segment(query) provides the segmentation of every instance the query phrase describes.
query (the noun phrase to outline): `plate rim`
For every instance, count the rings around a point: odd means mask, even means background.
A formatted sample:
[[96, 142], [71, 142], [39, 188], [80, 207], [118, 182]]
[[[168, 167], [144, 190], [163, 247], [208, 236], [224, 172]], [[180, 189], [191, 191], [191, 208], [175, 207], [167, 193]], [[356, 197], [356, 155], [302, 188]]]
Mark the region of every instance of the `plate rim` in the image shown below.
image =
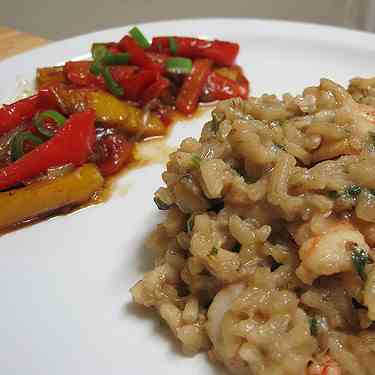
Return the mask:
[[[166, 26], [177, 23], [185, 24], [216, 23], [226, 22], [231, 23], [239, 22], [253, 24], [253, 26], [272, 26], [273, 30], [278, 29], [283, 32], [289, 31], [291, 35], [293, 30], [297, 29], [305, 35], [312, 36], [317, 33], [325, 31], [323, 40], [327, 42], [340, 42], [345, 45], [349, 45], [359, 46], [364, 43], [368, 43], [367, 48], [375, 51], [375, 47], [371, 48], [370, 42], [375, 42], [375, 34], [368, 31], [350, 29], [345, 27], [305, 22], [274, 19], [243, 17], [201, 17], [199, 18], [192, 18], [170, 19], [147, 22], [143, 22], [102, 29], [55, 41], [47, 42], [47, 44], [15, 55], [0, 61], [0, 66], [2, 70], [7, 69], [7, 65], [11, 65], [21, 63], [26, 59], [34, 55], [43, 54], [70, 43], [76, 43], [84, 38], [92, 39], [106, 33], [120, 33], [132, 26], [136, 25], [141, 28], [146, 28], [165, 25]], [[356, 37], [354, 42], [350, 37]], [[240, 32], [246, 32], [241, 29]]]

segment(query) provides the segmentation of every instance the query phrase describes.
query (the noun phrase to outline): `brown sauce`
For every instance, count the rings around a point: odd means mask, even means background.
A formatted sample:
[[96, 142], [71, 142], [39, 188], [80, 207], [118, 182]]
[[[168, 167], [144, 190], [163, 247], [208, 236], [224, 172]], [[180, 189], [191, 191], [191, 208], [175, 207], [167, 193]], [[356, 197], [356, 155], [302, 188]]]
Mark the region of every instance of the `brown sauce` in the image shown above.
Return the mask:
[[177, 122], [188, 122], [194, 118], [198, 118], [213, 108], [209, 106], [205, 105], [198, 108], [194, 115], [187, 117], [177, 112], [172, 113], [172, 121], [165, 136], [161, 136], [143, 139], [135, 144], [132, 161], [126, 165], [116, 174], [105, 178], [104, 186], [99, 191], [95, 192], [89, 200], [81, 204], [70, 205], [56, 209], [28, 219], [5, 228], [0, 229], [0, 236], [28, 226], [42, 222], [57, 216], [67, 215], [92, 205], [100, 204], [104, 203], [111, 198], [112, 194], [116, 191], [122, 196], [126, 195], [132, 187], [128, 184], [120, 188], [116, 186], [118, 179], [123, 177], [130, 171], [154, 164], [164, 164], [168, 161], [169, 154], [176, 150], [167, 144], [168, 135], [173, 127]]

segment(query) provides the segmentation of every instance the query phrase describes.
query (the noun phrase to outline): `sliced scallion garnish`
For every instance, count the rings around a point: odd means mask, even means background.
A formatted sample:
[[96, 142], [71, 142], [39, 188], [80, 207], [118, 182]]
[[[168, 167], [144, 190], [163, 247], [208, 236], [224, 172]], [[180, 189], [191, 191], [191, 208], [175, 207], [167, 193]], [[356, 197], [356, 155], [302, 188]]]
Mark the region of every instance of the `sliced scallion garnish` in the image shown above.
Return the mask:
[[139, 28], [135, 26], [129, 32], [129, 33], [138, 44], [138, 45], [144, 49], [151, 47], [149, 42]]
[[118, 97], [120, 97], [124, 95], [124, 91], [122, 87], [113, 79], [109, 66], [105, 66], [102, 70], [102, 75], [109, 90], [112, 94]]
[[48, 138], [51, 138], [54, 134], [55, 133], [50, 130], [45, 128], [45, 122], [48, 118], [49, 119], [53, 120], [59, 127], [63, 126], [66, 120], [66, 119], [63, 115], [58, 112], [52, 110], [48, 110], [43, 112], [39, 114], [35, 120], [35, 126], [39, 132], [43, 135]]
[[95, 61], [91, 64], [90, 69], [90, 73], [94, 74], [95, 76], [99, 76], [101, 72], [102, 67], [100, 63], [97, 61]]
[[12, 140], [10, 145], [11, 151], [11, 157], [13, 161], [15, 161], [21, 158], [24, 154], [24, 143], [27, 141], [32, 143], [35, 145], [39, 145], [43, 143], [42, 139], [35, 135], [29, 131], [24, 131], [26, 132], [21, 132], [15, 135]]
[[129, 53], [123, 52], [125, 53], [116, 53], [114, 54], [109, 52], [103, 57], [102, 62], [103, 64], [108, 65], [124, 65], [128, 64], [130, 57]]
[[93, 59], [97, 61], [101, 61], [106, 55], [108, 52], [108, 51], [105, 45], [101, 44], [93, 44], [91, 51]]
[[176, 55], [177, 53], [177, 49], [178, 47], [176, 39], [173, 37], [169, 37], [169, 48], [172, 55]]
[[179, 57], [174, 57], [176, 58], [169, 58], [166, 62], [166, 68], [168, 72], [178, 74], [189, 74], [192, 70], [192, 65], [193, 67], [192, 61], [191, 59]]

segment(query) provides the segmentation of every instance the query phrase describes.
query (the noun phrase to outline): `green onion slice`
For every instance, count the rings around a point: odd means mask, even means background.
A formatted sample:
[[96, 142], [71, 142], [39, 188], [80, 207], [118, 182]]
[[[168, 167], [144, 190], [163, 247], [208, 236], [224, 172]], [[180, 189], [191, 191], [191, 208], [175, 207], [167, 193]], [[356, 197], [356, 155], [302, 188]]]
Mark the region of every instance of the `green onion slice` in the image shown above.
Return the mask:
[[96, 76], [99, 76], [101, 72], [102, 68], [102, 62], [104, 59], [109, 53], [105, 45], [101, 44], [93, 44], [91, 50], [92, 56], [94, 61], [93, 62], [90, 67], [90, 72]]
[[139, 28], [135, 26], [129, 32], [129, 33], [138, 44], [138, 45], [144, 49], [151, 47], [149, 42]]
[[109, 66], [105, 66], [102, 70], [102, 74], [106, 84], [108, 88], [112, 94], [118, 97], [120, 97], [124, 95], [124, 91], [122, 87], [113, 79]]
[[24, 154], [24, 144], [26, 141], [31, 142], [35, 145], [39, 145], [43, 143], [42, 139], [35, 135], [29, 131], [24, 131], [26, 132], [21, 132], [17, 134], [13, 137], [10, 145], [11, 151], [11, 157], [13, 161], [15, 161], [22, 157]]
[[99, 76], [101, 72], [102, 66], [100, 62], [96, 61], [95, 61], [91, 64], [90, 69], [90, 73], [94, 74], [95, 76]]
[[50, 119], [54, 121], [59, 127], [63, 126], [66, 120], [66, 119], [63, 115], [58, 112], [51, 110], [41, 112], [35, 120], [35, 126], [39, 132], [43, 135], [48, 138], [51, 138], [54, 134], [55, 133], [50, 130], [45, 128], [45, 120]]
[[311, 336], [316, 336], [318, 335], [318, 331], [319, 327], [318, 321], [316, 317], [311, 317], [309, 322], [310, 324], [310, 332]]
[[169, 45], [170, 53], [171, 51], [172, 55], [176, 55], [177, 53], [177, 49], [178, 47], [176, 39], [173, 37], [169, 37]]
[[108, 51], [105, 45], [101, 44], [93, 44], [91, 50], [92, 56], [95, 61], [100, 61], [107, 55]]
[[192, 61], [191, 59], [179, 57], [174, 57], [176, 58], [169, 58], [166, 62], [166, 68], [168, 72], [178, 74], [189, 74], [192, 70], [192, 65], [193, 67]]
[[103, 64], [108, 65], [124, 65], [128, 64], [130, 57], [129, 53], [118, 53], [114, 54], [109, 52], [103, 57], [102, 62]]

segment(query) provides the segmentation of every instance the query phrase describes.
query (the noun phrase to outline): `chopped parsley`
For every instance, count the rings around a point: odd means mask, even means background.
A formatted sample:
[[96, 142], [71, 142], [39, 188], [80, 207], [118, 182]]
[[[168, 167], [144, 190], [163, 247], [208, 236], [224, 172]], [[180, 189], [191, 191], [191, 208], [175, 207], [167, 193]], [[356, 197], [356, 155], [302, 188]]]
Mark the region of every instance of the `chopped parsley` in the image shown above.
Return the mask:
[[280, 149], [284, 151], [286, 151], [286, 147], [283, 145], [278, 143], [274, 143], [275, 146]]
[[211, 250], [210, 254], [208, 255], [213, 256], [217, 256], [218, 254], [219, 249], [214, 245]]
[[340, 197], [348, 199], [353, 198], [357, 198], [363, 189], [360, 186], [356, 185], [352, 184], [354, 185], [347, 185], [343, 191], [328, 191], [327, 194], [329, 198], [334, 199], [340, 198]]
[[224, 200], [220, 199], [211, 199], [210, 202], [211, 203], [210, 210], [215, 212], [216, 213], [220, 212], [224, 207]]
[[270, 269], [271, 269], [271, 272], [273, 272], [279, 268], [279, 267], [283, 264], [279, 263], [272, 258], [272, 261]]
[[190, 234], [192, 232], [194, 224], [194, 217], [192, 214], [187, 221], [186, 223], [187, 233]]
[[199, 168], [201, 160], [201, 159], [198, 155], [194, 154], [191, 157], [191, 163], [193, 164], [194, 168]]
[[232, 250], [232, 251], [237, 253], [240, 252], [241, 249], [241, 245], [238, 241], [234, 246]]
[[327, 195], [329, 195], [327, 196], [332, 199], [336, 199], [341, 195], [336, 191], [328, 191]]
[[163, 201], [159, 198], [155, 196], [154, 199], [154, 201], [157, 206], [159, 210], [167, 210], [172, 206], [168, 204]]
[[367, 273], [366, 275], [365, 268], [366, 264], [368, 264], [372, 263], [372, 261], [367, 252], [363, 249], [357, 245], [354, 245], [352, 250], [352, 254], [351, 256], [353, 265], [356, 271], [363, 281], [366, 281], [367, 277]]
[[310, 326], [310, 334], [313, 336], [317, 336], [318, 334], [318, 321], [316, 317], [311, 317], [309, 322]]
[[369, 132], [369, 137], [370, 145], [374, 150], [375, 148], [375, 132]]
[[346, 187], [344, 191], [344, 194], [347, 196], [354, 198], [358, 197], [358, 196], [361, 192], [361, 187], [357, 185], [350, 185]]
[[234, 168], [232, 168], [231, 171], [232, 175], [236, 177], [238, 176], [242, 176], [241, 175], [238, 170], [237, 170]]

